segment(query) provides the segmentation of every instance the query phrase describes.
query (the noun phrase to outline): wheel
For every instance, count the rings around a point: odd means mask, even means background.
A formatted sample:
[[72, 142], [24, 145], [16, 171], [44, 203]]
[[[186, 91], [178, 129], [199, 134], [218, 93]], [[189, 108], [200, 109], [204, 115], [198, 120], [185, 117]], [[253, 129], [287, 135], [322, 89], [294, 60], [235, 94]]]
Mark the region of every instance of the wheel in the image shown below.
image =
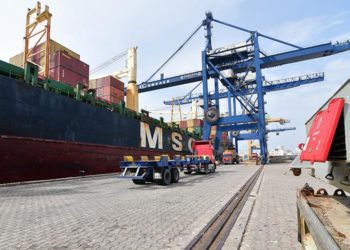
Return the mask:
[[202, 166], [202, 165], [200, 162], [199, 164], [196, 168], [195, 173], [197, 174], [201, 174]]
[[190, 172], [189, 167], [187, 167], [185, 171], [184, 169], [184, 174], [191, 174], [191, 170]]
[[180, 177], [180, 173], [178, 168], [175, 168], [171, 170], [171, 182], [173, 183], [177, 183], [179, 181]]
[[166, 168], [166, 170], [165, 168], [162, 172], [162, 178], [160, 182], [161, 185], [169, 185], [171, 182], [171, 174], [170, 170]]
[[144, 180], [136, 179], [132, 179], [133, 183], [137, 185], [141, 185], [145, 184], [146, 181]]
[[208, 174], [210, 172], [209, 167], [209, 165], [207, 164], [204, 166], [205, 174]]
[[211, 164], [213, 165], [211, 169], [211, 171], [213, 174], [216, 170], [216, 164], [214, 163], [215, 164]]

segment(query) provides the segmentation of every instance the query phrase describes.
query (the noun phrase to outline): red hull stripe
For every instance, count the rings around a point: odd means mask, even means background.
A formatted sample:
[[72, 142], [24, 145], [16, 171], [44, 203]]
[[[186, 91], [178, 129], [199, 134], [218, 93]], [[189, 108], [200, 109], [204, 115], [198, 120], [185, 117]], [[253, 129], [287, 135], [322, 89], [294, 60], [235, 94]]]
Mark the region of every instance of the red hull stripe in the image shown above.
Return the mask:
[[156, 155], [166, 154], [173, 156], [174, 152], [169, 152], [158, 150], [139, 148], [133, 148], [102, 145], [70, 142], [49, 140], [43, 139], [18, 137], [2, 135], [0, 139], [0, 183], [20, 182], [27, 181], [50, 179], [70, 177], [82, 175], [90, 175], [111, 173], [120, 171], [119, 167], [119, 163], [123, 158], [124, 155], [132, 155], [135, 159], [139, 159], [141, 155], [146, 155], [152, 157]]

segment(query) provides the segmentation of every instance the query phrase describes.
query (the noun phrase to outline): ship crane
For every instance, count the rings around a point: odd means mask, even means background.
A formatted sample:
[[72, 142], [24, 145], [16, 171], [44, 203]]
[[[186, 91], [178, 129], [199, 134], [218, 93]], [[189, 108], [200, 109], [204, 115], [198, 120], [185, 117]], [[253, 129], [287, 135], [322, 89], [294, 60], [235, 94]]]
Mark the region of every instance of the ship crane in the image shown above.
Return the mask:
[[[216, 148], [221, 137], [222, 130], [231, 131], [237, 130], [241, 131], [235, 138], [235, 140], [258, 140], [260, 144], [260, 152], [263, 164], [267, 162], [267, 140], [266, 136], [268, 132], [265, 119], [265, 103], [264, 96], [266, 92], [262, 70], [269, 68], [323, 57], [337, 54], [350, 50], [350, 41], [331, 43], [331, 42], [309, 47], [303, 47], [268, 36], [257, 31], [250, 30], [215, 19], [211, 12], [207, 12], [205, 20], [194, 31], [190, 36], [148, 80], [138, 85], [137, 85], [139, 93], [196, 82], [202, 81], [203, 105], [205, 114], [203, 139], [209, 139], [211, 126], [217, 126], [216, 141]], [[200, 29], [202, 26], [206, 31], [206, 44], [204, 49], [201, 53], [202, 69], [200, 70], [167, 78], [162, 74], [159, 80], [151, 80], [162, 68], [169, 61], [183, 48]], [[248, 38], [244, 43], [230, 45], [216, 49], [212, 49], [212, 33], [213, 23], [220, 24], [240, 31], [248, 34]], [[232, 98], [240, 104], [244, 111], [243, 114], [235, 114], [231, 112], [228, 117], [220, 117], [219, 92], [219, 82], [224, 86], [227, 91], [228, 99], [230, 103]], [[261, 50], [259, 42], [262, 38], [288, 46], [291, 50], [280, 53], [272, 54], [268, 54]], [[215, 107], [209, 107], [209, 94], [208, 87], [209, 79], [214, 79], [214, 93]], [[255, 74], [255, 82], [246, 81], [246, 76], [251, 73]], [[286, 89], [289, 83], [280, 83], [280, 90]], [[224, 74], [227, 70], [232, 72], [231, 77]], [[242, 94], [242, 90], [249, 91], [249, 96]], [[242, 131], [249, 131], [243, 134]]]

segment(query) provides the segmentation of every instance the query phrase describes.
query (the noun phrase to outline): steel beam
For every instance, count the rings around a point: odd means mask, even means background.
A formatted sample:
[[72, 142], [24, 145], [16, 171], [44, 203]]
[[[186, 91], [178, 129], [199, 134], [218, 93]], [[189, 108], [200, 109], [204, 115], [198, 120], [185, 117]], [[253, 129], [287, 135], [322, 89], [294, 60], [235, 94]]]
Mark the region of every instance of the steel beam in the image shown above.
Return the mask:
[[[272, 81], [264, 81], [263, 91], [266, 93], [269, 92], [284, 90], [297, 87], [308, 84], [319, 82], [324, 80], [324, 73], [317, 73], [301, 76], [283, 79]], [[188, 104], [192, 102], [192, 100], [197, 100], [202, 98], [203, 94], [201, 93], [196, 93], [188, 96], [184, 98], [180, 97], [176, 98], [175, 103], [176, 105], [183, 104]], [[225, 88], [217, 92], [218, 99], [228, 98], [228, 92]], [[237, 91], [238, 96], [252, 94], [256, 94], [256, 89], [250, 90], [249, 91], [245, 89], [246, 90], [241, 90]], [[208, 96], [209, 100], [216, 100], [215, 94], [216, 92], [211, 92]], [[166, 105], [173, 105], [173, 101], [164, 101], [163, 103]]]

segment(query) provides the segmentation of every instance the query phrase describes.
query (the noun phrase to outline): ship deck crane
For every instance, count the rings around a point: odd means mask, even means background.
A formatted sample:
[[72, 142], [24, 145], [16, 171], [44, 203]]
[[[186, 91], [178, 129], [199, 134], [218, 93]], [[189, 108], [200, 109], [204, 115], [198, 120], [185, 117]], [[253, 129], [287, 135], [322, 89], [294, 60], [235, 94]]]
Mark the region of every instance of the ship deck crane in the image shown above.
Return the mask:
[[[211, 125], [217, 126], [216, 140], [220, 140], [222, 130], [230, 131], [234, 130], [247, 131], [253, 131], [255, 132], [240, 133], [236, 140], [259, 140], [262, 160], [263, 164], [267, 162], [267, 146], [266, 135], [268, 131], [266, 127], [264, 101], [264, 96], [266, 92], [264, 89], [262, 70], [269, 68], [313, 59], [332, 55], [350, 50], [350, 41], [346, 41], [341, 43], [326, 43], [309, 47], [301, 47], [263, 34], [257, 31], [250, 30], [215, 19], [212, 14], [208, 12], [205, 19], [201, 24], [170, 58], [146, 81], [138, 85], [138, 92], [141, 93], [184, 84], [202, 81], [202, 86], [204, 109], [206, 116], [204, 123], [204, 132], [203, 139], [209, 139]], [[206, 29], [206, 45], [201, 54], [202, 58], [202, 70], [167, 78], [162, 74], [159, 80], [150, 80], [185, 45], [202, 26]], [[243, 32], [248, 33], [249, 37], [246, 41], [238, 45], [231, 45], [216, 49], [212, 49], [212, 25], [214, 22]], [[226, 87], [228, 93], [240, 103], [244, 110], [244, 114], [231, 114], [227, 117], [219, 117], [219, 81]], [[292, 48], [292, 50], [276, 54], [268, 55], [260, 49], [259, 39], [262, 38], [288, 46]], [[216, 108], [209, 108], [209, 102], [208, 83], [209, 79], [214, 79]], [[249, 72], [255, 73], [255, 84], [244, 80]], [[249, 97], [238, 94], [242, 88], [248, 89], [254, 93]], [[231, 70], [233, 77], [225, 77], [224, 70]], [[281, 83], [281, 89], [289, 84], [287, 83]]]

